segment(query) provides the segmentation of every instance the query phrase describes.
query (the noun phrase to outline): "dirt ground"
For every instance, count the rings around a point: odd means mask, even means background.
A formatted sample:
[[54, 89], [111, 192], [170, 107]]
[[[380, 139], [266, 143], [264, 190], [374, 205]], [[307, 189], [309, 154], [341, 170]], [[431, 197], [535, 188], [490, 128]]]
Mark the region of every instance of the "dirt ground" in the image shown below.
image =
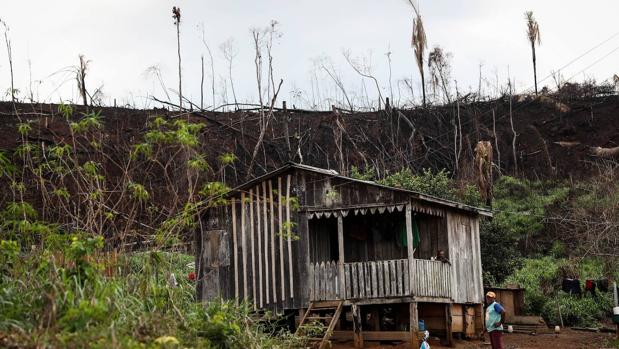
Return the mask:
[[[505, 349], [563, 349], [572, 348], [576, 349], [609, 348], [619, 348], [614, 334], [585, 332], [568, 330], [564, 330], [558, 337], [553, 334], [540, 334], [535, 336], [526, 334], [505, 334], [504, 339]], [[490, 343], [477, 340], [457, 340], [453, 348], [460, 349], [490, 349]], [[374, 342], [367, 342], [364, 348], [387, 349], [408, 349], [409, 345], [401, 344], [397, 345], [381, 344]], [[341, 343], [333, 345], [333, 349], [350, 349], [354, 348], [353, 343]], [[431, 339], [430, 344], [432, 349], [441, 348], [450, 348], [446, 346], [441, 346], [439, 339]]]

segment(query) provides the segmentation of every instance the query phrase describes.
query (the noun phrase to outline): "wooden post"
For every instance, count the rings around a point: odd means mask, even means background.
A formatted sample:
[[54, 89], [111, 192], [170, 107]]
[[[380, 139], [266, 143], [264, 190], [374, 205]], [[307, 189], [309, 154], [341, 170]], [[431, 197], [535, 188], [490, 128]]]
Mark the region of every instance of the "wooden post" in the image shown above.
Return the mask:
[[353, 334], [354, 344], [355, 348], [363, 348], [364, 344], [362, 330], [362, 321], [360, 309], [357, 304], [352, 304], [353, 329]]
[[411, 302], [410, 305], [409, 324], [409, 328], [411, 335], [411, 349], [415, 349], [419, 348], [419, 339], [418, 335], [419, 329], [418, 310], [418, 306], [417, 302]]
[[452, 323], [452, 304], [450, 303], [446, 303], [445, 306], [445, 323], [447, 344], [450, 348], [451, 347], [453, 346], [453, 342]]
[[282, 206], [284, 202], [282, 192], [282, 178], [278, 176], [278, 214], [279, 236], [279, 255], [280, 271], [281, 293], [281, 302], [285, 301], [285, 280], [284, 263], [284, 259], [285, 251], [284, 253], [283, 234], [283, 223]]
[[266, 304], [270, 304], [270, 294], [269, 290], [270, 284], [269, 256], [269, 234], [268, 211], [268, 207], [267, 205], [268, 201], [267, 182], [263, 180], [262, 184], [263, 204], [263, 215], [264, 245], [263, 243], [264, 251], [264, 268], [265, 272], [264, 285], [265, 292]]
[[275, 238], [276, 234], [275, 227], [275, 214], [274, 205], [273, 188], [273, 184], [270, 179], [268, 183], [269, 190], [270, 212], [270, 221], [271, 229], [270, 227], [271, 239], [271, 268], [272, 288], [273, 286], [272, 295], [273, 303], [277, 303], [277, 294], [276, 271], [276, 265], [275, 242]]
[[484, 308], [483, 310], [484, 305], [482, 304], [477, 304], [479, 305], [475, 305], [475, 321], [474, 319], [475, 326], [475, 330], [478, 335], [478, 338], [482, 338], [484, 333], [484, 322], [485, 324], [484, 317]]
[[242, 254], [243, 272], [243, 296], [244, 300], [248, 300], [248, 282], [247, 263], [248, 258], [246, 238], [246, 225], [245, 221], [246, 211], [246, 202], [245, 204], [246, 199], [245, 192], [242, 192], [241, 197], [241, 242], [242, 250], [243, 256]]
[[343, 223], [343, 219], [342, 215], [338, 215], [337, 219], [338, 229], [338, 252], [339, 256], [338, 265], [338, 272], [340, 295], [340, 299], [345, 299], [346, 291], [345, 293], [346, 287], [344, 267], [345, 260], [344, 255], [344, 246]]
[[235, 303], [236, 301], [238, 304], [239, 296], [238, 261], [237, 233], [236, 220], [236, 203], [235, 198], [231, 198], [232, 222], [232, 233], [233, 247], [234, 269], [234, 273], [235, 295]]
[[290, 298], [294, 298], [294, 289], [293, 272], [292, 249], [292, 238], [290, 235], [292, 234], [290, 198], [291, 176], [292, 175], [288, 174], [286, 180], [286, 213], [287, 235], [287, 241], [288, 263], [289, 276], [290, 294]]
[[[257, 251], [256, 256], [258, 260], [258, 300], [259, 308], [262, 309], [263, 307], [263, 274], [262, 241], [261, 208], [261, 199], [260, 184], [258, 184], [255, 189], [256, 199], [256, 224], [257, 246]], [[254, 280], [256, 279], [254, 276]]]
[[299, 309], [298, 310], [298, 322], [296, 318], [295, 321], [295, 329], [298, 329], [300, 324], [304, 317], [307, 309], [301, 308]]
[[251, 262], [252, 292], [253, 296], [252, 299], [254, 310], [258, 309], [257, 308], [256, 297], [256, 261], [255, 252], [254, 231], [255, 233], [254, 226], [254, 194], [253, 189], [250, 189], [249, 195], [250, 199], [249, 205], [250, 209], [250, 235], [251, 257]]
[[412, 209], [410, 204], [407, 204], [405, 210], [406, 230], [407, 244], [409, 269], [409, 274], [410, 292], [412, 296], [414, 288], [413, 282], [414, 278], [413, 276], [414, 268], [413, 262], [414, 258], [413, 236], [412, 225]]
[[284, 128], [287, 147], [287, 161], [291, 161], [292, 159], [292, 153], [290, 140], [289, 129], [289, 118], [287, 112], [287, 106], [286, 101], [283, 101], [282, 106], [282, 111], [284, 115], [283, 119], [284, 121]]

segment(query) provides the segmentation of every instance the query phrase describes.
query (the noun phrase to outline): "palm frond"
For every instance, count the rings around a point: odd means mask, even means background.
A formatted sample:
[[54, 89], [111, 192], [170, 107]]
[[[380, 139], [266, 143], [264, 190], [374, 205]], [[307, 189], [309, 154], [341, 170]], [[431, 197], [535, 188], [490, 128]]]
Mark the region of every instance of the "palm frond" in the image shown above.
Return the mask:
[[532, 11], [525, 11], [525, 18], [527, 25], [527, 36], [530, 41], [533, 45], [536, 41], [538, 45], [541, 44], [541, 36], [539, 26], [539, 24], [535, 18]]

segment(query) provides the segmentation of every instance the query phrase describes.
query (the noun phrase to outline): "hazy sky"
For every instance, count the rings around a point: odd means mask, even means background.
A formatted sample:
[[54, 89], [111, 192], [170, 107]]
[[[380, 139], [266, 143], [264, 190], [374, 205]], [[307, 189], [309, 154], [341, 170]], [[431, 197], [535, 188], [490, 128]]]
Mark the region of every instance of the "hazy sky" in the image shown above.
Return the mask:
[[[324, 71], [313, 68], [318, 61], [329, 62], [341, 76], [346, 88], [353, 97], [362, 95], [362, 80], [344, 60], [342, 52], [349, 49], [353, 57], [366, 61], [379, 81], [383, 95], [389, 95], [389, 72], [386, 53], [391, 51], [393, 95], [403, 101], [411, 96], [398, 81], [404, 78], [412, 79], [417, 98], [420, 79], [410, 46], [412, 10], [405, 0], [263, 0], [259, 1], [235, 0], [98, 0], [2, 0], [0, 18], [9, 24], [12, 43], [16, 86], [20, 89], [22, 98], [29, 94], [31, 79], [34, 98], [43, 101], [78, 100], [73, 75], [66, 69], [77, 64], [79, 54], [84, 54], [91, 62], [87, 81], [90, 91], [102, 85], [108, 104], [116, 97], [118, 104], [131, 103], [139, 107], [152, 106], [147, 97], [151, 95], [166, 99], [159, 81], [146, 71], [153, 66], [159, 67], [166, 87], [176, 89], [177, 83], [176, 33], [171, 15], [172, 5], [182, 9], [181, 40], [183, 63], [184, 94], [199, 104], [200, 86], [200, 56], [204, 54], [207, 65], [206, 90], [210, 91], [210, 66], [199, 27], [204, 24], [206, 40], [213, 52], [217, 93], [216, 104], [221, 104], [225, 92], [232, 101], [226, 62], [219, 47], [225, 41], [232, 39], [237, 52], [232, 72], [239, 101], [257, 101], [251, 28], [263, 28], [276, 19], [281, 36], [273, 48], [275, 79], [283, 78], [281, 98], [298, 105], [309, 104], [314, 100], [337, 96], [336, 88]], [[542, 43], [538, 50], [538, 75], [540, 79], [609, 38], [613, 38], [562, 71], [564, 77], [581, 80], [586, 76], [602, 81], [619, 72], [619, 25], [616, 17], [619, 12], [619, 0], [578, 1], [574, 0], [420, 0], [430, 49], [437, 44], [452, 54], [453, 77], [462, 91], [477, 90], [480, 63], [485, 80], [483, 88], [486, 93], [493, 92], [497, 77], [503, 84], [509, 71], [520, 91], [533, 87], [530, 48], [525, 33], [524, 11], [533, 10], [540, 24]], [[3, 100], [9, 85], [9, 71], [4, 39], [0, 38], [0, 89]], [[365, 87], [372, 99], [376, 94], [373, 82], [365, 79]], [[320, 91], [310, 82], [316, 74]], [[211, 105], [212, 99], [208, 91], [204, 104]], [[552, 85], [552, 78], [540, 84]]]

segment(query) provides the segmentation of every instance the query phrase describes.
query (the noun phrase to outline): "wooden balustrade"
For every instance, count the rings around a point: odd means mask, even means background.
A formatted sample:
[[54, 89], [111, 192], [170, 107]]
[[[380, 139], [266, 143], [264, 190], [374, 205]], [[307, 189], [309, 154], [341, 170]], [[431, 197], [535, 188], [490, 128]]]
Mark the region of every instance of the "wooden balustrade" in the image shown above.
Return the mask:
[[344, 263], [344, 278], [345, 290], [340, 289], [340, 276], [338, 270], [338, 263], [334, 261], [311, 264], [309, 268], [310, 288], [310, 300], [362, 299], [413, 296], [451, 298], [451, 268], [449, 264], [436, 261], [416, 259], [412, 261], [412, 269], [409, 271], [409, 261], [406, 259]]

